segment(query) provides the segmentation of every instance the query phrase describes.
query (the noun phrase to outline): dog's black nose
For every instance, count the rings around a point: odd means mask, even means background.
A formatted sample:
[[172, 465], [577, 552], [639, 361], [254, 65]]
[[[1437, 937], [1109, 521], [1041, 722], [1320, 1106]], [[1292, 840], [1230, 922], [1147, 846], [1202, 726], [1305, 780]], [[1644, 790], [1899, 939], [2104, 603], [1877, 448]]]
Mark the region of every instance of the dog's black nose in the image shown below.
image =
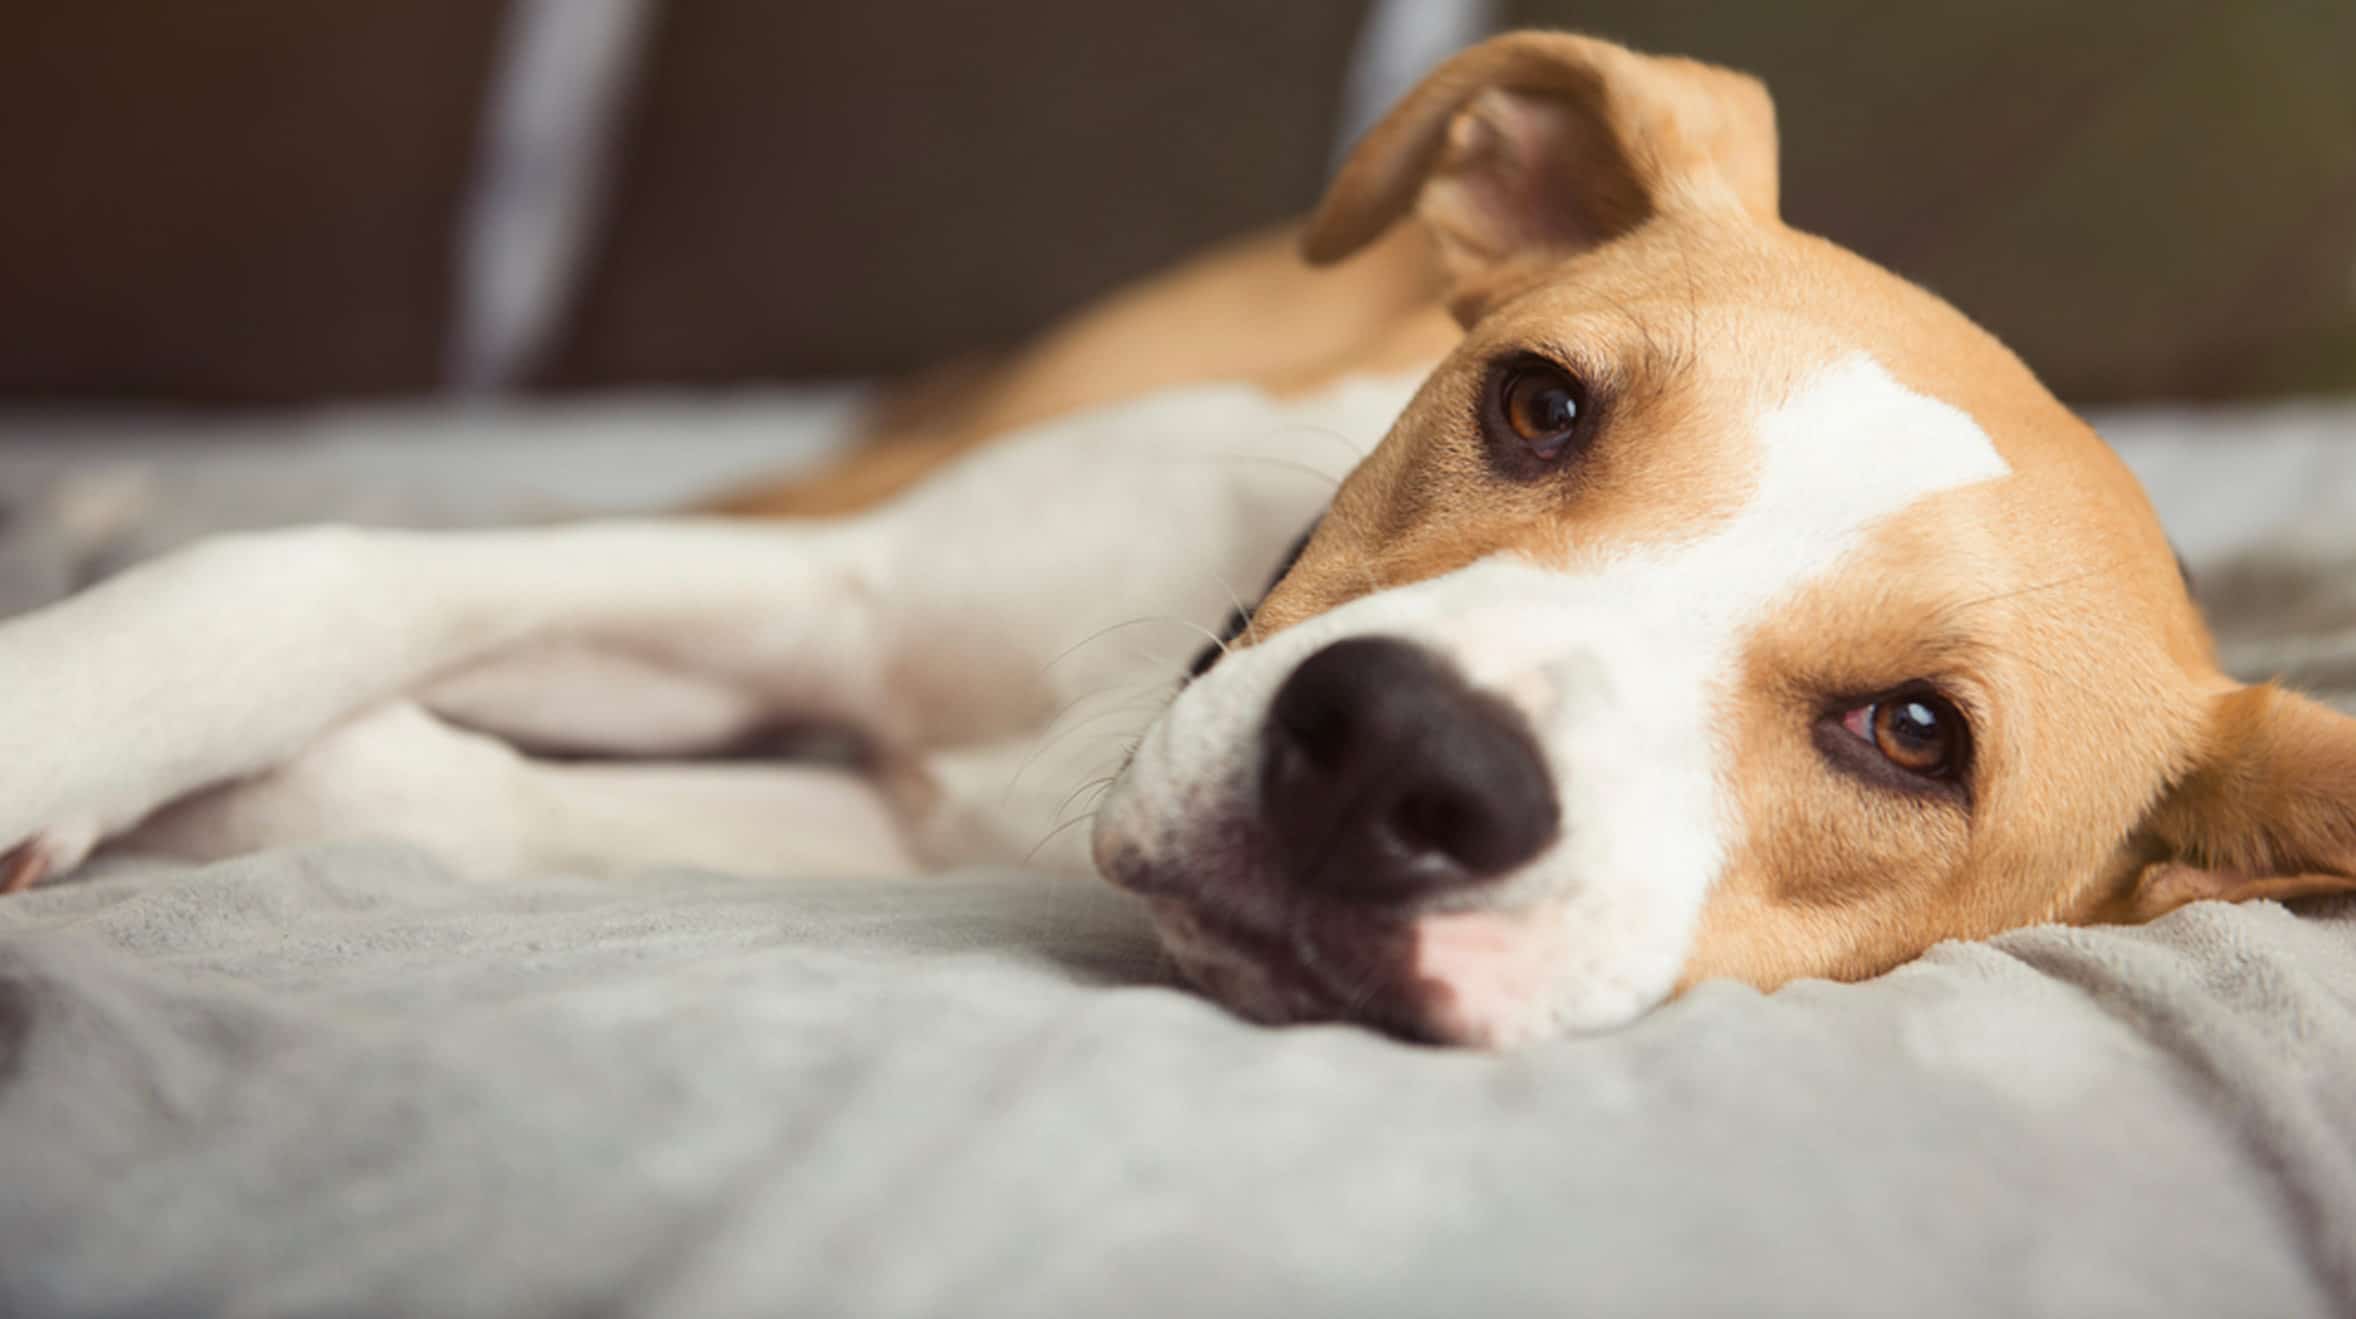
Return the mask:
[[1418, 896], [1500, 875], [1537, 855], [1557, 833], [1559, 813], [1549, 773], [1521, 714], [1496, 697], [1475, 690], [1431, 652], [1403, 641], [1359, 637], [1334, 643], [1303, 662], [1280, 687], [1264, 728], [1260, 805], [1264, 825], [1291, 880], [1337, 895], [1390, 901]]

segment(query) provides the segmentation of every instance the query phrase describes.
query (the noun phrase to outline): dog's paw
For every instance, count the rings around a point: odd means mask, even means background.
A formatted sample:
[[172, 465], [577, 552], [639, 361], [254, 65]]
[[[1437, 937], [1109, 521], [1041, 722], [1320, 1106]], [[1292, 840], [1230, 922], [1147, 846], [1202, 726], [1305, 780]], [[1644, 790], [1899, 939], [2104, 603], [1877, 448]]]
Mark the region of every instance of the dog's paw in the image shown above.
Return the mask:
[[96, 847], [101, 834], [94, 823], [44, 830], [0, 853], [0, 894], [21, 892], [47, 880], [65, 875], [79, 866]]

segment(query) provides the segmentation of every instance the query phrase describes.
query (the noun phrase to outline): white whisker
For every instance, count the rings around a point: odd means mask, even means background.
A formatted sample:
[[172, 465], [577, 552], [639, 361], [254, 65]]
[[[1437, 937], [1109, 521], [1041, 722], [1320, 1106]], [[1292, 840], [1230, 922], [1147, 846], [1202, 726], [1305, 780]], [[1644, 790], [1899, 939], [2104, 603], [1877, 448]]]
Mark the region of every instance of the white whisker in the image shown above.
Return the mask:
[[1077, 826], [1092, 821], [1097, 813], [1093, 810], [1056, 826], [1040, 839], [1023, 857], [1023, 864], [1028, 865], [1036, 858], [1037, 854], [1058, 836]]

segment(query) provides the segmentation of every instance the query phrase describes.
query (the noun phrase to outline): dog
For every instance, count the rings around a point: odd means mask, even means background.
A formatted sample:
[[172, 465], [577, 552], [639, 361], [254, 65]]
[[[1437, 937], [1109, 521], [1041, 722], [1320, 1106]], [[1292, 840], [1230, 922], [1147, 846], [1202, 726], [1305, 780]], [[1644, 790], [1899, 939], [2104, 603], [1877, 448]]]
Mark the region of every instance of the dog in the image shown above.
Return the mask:
[[[1869, 978], [1942, 942], [2040, 922], [2145, 922], [2194, 900], [2284, 899], [2356, 888], [2356, 722], [2280, 688], [2225, 677], [2160, 524], [2129, 472], [2009, 351], [1933, 295], [1779, 219], [1773, 107], [1750, 77], [1574, 35], [1516, 32], [1448, 59], [1364, 138], [1296, 237], [1315, 274], [1259, 239], [1121, 295], [935, 410], [935, 423], [807, 482], [737, 495], [715, 514], [442, 535], [313, 527], [203, 542], [0, 626], [0, 843], [10, 888], [70, 869], [103, 841], [198, 858], [357, 832], [413, 839], [469, 873], [683, 864], [839, 873], [1044, 855], [1140, 895], [1174, 961], [1211, 996], [1264, 1023], [1348, 1018], [1413, 1039], [1490, 1048], [1623, 1025], [1703, 979]], [[698, 762], [784, 721], [849, 725], [871, 750], [861, 765]]]

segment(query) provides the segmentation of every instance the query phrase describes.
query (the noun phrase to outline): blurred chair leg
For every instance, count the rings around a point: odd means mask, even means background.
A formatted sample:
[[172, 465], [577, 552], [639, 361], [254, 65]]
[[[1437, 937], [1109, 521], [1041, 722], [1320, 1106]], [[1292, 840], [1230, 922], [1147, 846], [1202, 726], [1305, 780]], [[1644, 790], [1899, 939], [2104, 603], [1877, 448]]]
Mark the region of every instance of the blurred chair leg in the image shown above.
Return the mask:
[[480, 147], [469, 191], [461, 207], [454, 314], [445, 339], [444, 384], [456, 393], [473, 396], [494, 393], [526, 377], [569, 307], [585, 247], [605, 198], [607, 172], [629, 95], [640, 70], [658, 0], [511, 0], [495, 80], [485, 96]]

